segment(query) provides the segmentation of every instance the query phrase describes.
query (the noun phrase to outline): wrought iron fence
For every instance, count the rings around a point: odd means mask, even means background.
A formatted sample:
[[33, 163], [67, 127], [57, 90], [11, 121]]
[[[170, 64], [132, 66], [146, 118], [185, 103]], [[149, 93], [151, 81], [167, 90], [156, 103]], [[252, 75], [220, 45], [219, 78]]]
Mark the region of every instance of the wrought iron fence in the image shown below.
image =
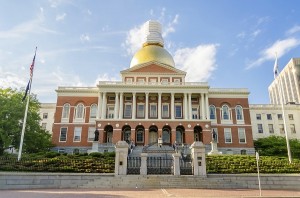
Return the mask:
[[141, 161], [141, 157], [128, 157], [127, 160], [127, 174], [132, 175], [139, 175], [140, 173]]
[[192, 159], [188, 158], [187, 159], [183, 158], [181, 158], [179, 162], [180, 162], [180, 175], [193, 175]]
[[173, 160], [172, 158], [162, 157], [148, 157], [147, 160], [147, 173], [148, 175], [153, 174], [173, 174]]

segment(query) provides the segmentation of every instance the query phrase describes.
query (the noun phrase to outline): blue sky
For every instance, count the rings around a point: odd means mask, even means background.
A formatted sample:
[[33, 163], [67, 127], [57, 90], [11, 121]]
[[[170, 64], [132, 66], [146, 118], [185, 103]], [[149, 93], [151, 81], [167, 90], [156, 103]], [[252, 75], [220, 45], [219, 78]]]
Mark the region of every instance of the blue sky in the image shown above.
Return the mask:
[[300, 56], [300, 13], [299, 9], [300, 1], [284, 0], [193, 0], [187, 1], [163, 0], [121, 0], [97, 1], [87, 0], [83, 1], [59, 0], [28, 0], [24, 1], [12, 0], [7, 1], [3, 0], [0, 3], [0, 87], [25, 88], [29, 78], [29, 68], [34, 54], [35, 46], [38, 47], [32, 87], [32, 92], [36, 94], [41, 102], [56, 102], [56, 94], [55, 89], [59, 86], [95, 86], [98, 80], [120, 80], [119, 71], [129, 68], [130, 62], [133, 55], [141, 46], [142, 37], [141, 30], [143, 23], [150, 19], [157, 20], [162, 24], [165, 47], [174, 57], [176, 68], [187, 71], [187, 81], [196, 82], [207, 81], [212, 88], [248, 88], [250, 92], [249, 100], [250, 104], [269, 104], [268, 87], [273, 79], [273, 68], [276, 51], [278, 55], [279, 71], [286, 65], [291, 58]]

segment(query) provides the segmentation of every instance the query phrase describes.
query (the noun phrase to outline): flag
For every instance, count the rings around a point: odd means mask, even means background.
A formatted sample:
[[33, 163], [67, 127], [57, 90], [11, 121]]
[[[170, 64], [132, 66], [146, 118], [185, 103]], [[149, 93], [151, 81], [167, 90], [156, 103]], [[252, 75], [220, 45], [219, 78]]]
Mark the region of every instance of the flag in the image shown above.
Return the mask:
[[25, 93], [22, 99], [23, 102], [25, 100], [27, 95], [30, 88], [30, 79], [29, 81], [26, 88]]
[[277, 59], [277, 55], [276, 53], [276, 57], [273, 70], [274, 75], [274, 79], [277, 77], [278, 73], [278, 66]]
[[[34, 67], [36, 54], [36, 50], [35, 53], [32, 63], [30, 67], [30, 76], [32, 79]], [[36, 49], [37, 49], [37, 48], [36, 47]]]

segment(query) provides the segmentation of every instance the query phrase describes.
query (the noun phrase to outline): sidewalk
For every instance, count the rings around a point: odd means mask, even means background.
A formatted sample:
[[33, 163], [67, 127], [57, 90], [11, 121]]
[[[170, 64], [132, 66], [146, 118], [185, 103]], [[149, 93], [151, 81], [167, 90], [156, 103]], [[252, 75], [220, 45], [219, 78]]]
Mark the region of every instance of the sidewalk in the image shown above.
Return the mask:
[[[0, 197], [3, 198], [97, 198], [101, 197], [108, 198], [154, 198], [177, 197], [181, 197], [185, 198], [192, 197], [209, 197], [207, 198], [226, 197], [237, 198], [242, 197], [246, 198], [255, 197], [259, 197], [259, 190], [247, 189], [184, 189], [98, 189], [56, 189], [41, 189], [37, 190], [4, 190], [0, 191]], [[300, 197], [300, 186], [298, 190], [291, 191], [277, 190], [262, 190], [262, 197]]]

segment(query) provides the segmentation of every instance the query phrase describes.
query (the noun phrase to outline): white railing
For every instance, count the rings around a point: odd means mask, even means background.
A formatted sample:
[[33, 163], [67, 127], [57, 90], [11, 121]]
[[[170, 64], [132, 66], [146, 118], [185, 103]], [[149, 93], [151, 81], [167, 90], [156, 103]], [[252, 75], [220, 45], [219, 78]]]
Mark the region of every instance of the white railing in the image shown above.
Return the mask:
[[175, 86], [208, 86], [208, 83], [206, 82], [130, 82], [112, 81], [99, 81], [98, 85], [147, 85], [162, 86], [166, 86], [170, 85]]

